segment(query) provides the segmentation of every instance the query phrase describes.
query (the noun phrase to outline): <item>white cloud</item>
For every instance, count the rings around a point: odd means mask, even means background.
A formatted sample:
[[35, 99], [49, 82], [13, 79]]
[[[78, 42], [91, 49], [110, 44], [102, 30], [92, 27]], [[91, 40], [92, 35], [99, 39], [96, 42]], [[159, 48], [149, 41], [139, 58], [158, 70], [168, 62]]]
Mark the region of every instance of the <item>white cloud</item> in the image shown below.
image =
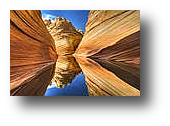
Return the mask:
[[47, 89], [56, 87], [54, 82], [52, 82], [51, 85], [48, 86]]
[[42, 17], [43, 20], [47, 19], [51, 19], [52, 20], [56, 18], [56, 16], [49, 14], [43, 14]]

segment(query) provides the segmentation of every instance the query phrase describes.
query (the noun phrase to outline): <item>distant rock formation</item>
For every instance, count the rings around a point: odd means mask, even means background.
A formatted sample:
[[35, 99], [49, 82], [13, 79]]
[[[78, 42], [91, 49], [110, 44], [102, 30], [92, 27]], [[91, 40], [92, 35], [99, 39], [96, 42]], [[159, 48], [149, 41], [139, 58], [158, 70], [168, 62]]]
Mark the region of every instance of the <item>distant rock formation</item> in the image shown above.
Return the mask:
[[45, 19], [44, 22], [48, 30], [52, 36], [54, 38], [57, 52], [58, 55], [66, 55], [73, 54], [78, 46], [83, 36], [83, 32], [79, 30], [74, 28], [75, 27], [71, 24], [72, 23], [64, 18], [58, 17], [53, 21]]
[[85, 75], [86, 81], [88, 87], [89, 93], [92, 96], [114, 95], [119, 96], [139, 96], [140, 94], [140, 34], [140, 11], [134, 10], [103, 10], [95, 11], [90, 11], [88, 18], [88, 21], [86, 25], [86, 31], [83, 38], [76, 51], [74, 55], [80, 66], [82, 70]]
[[11, 10], [10, 13], [10, 94], [13, 95], [17, 95], [26, 96], [33, 95], [35, 96], [44, 95], [45, 91], [53, 76], [57, 56], [54, 42], [51, 36], [47, 30], [42, 20], [40, 11], [32, 10]]

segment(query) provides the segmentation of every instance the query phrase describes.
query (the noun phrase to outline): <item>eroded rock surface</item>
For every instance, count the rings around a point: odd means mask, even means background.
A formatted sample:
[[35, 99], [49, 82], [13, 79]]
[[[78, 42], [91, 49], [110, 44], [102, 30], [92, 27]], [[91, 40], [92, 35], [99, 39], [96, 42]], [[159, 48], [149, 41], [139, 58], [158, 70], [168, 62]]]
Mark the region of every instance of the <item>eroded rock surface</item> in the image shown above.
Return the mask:
[[115, 44], [122, 39], [136, 32], [140, 31], [140, 15], [139, 11], [128, 11], [114, 10], [110, 10], [104, 11], [106, 10], [102, 10], [98, 11], [90, 11], [88, 18], [88, 21], [86, 25], [86, 31], [82, 40], [78, 48], [75, 53], [80, 56], [85, 56], [85, 57], [93, 55], [105, 48], [106, 48]]
[[54, 38], [57, 52], [58, 55], [69, 55], [74, 53], [80, 42], [83, 36], [83, 32], [75, 28], [74, 27], [71, 23], [71, 22], [67, 20], [64, 18], [59, 17], [57, 18], [53, 21], [49, 20], [44, 20], [44, 22], [48, 30], [52, 36]]
[[97, 11], [95, 10], [90, 12], [88, 17], [88, 21], [86, 25], [86, 31], [82, 40], [77, 49], [75, 53], [76, 58], [82, 70], [85, 74], [86, 82], [88, 86], [89, 94], [93, 96], [99, 95], [99, 96], [103, 95], [134, 96], [139, 96], [140, 94], [140, 34], [140, 12], [136, 10], [101, 10]]
[[[82, 32], [74, 28], [70, 22], [63, 18], [57, 18], [53, 21], [47, 20], [42, 21], [40, 11], [22, 10], [23, 11], [18, 10], [14, 11], [10, 11], [10, 87], [11, 95], [43, 95], [48, 85], [51, 81], [56, 83], [57, 87], [63, 87], [69, 83], [77, 74], [81, 72], [80, 67], [85, 77], [86, 83], [88, 87], [89, 96], [140, 96], [140, 13], [136, 10], [98, 10], [90, 11], [87, 24], [86, 25], [86, 31], [84, 37]], [[74, 58], [69, 55], [74, 53], [77, 63], [76, 63]], [[59, 56], [57, 61], [56, 50]], [[53, 74], [54, 78], [52, 80]]]
[[26, 95], [24, 96], [33, 95], [42, 95], [46, 92], [45, 91], [53, 76], [57, 56], [54, 42], [51, 36], [47, 30], [42, 20], [40, 11], [32, 10], [11, 10], [10, 13], [10, 91], [11, 95]]

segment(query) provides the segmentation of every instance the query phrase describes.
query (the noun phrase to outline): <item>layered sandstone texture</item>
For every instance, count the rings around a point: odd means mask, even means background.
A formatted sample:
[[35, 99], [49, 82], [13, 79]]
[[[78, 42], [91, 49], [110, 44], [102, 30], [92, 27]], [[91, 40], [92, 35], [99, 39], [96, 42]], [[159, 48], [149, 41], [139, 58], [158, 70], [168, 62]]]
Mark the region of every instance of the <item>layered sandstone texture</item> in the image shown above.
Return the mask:
[[[48, 20], [42, 21], [41, 15], [40, 11], [22, 10], [18, 10], [14, 11], [10, 11], [10, 91], [11, 95], [44, 95], [45, 91], [51, 80], [56, 83], [56, 86], [63, 87], [71, 82], [72, 79], [82, 70], [85, 76], [86, 83], [88, 87], [89, 96], [140, 96], [140, 12], [136, 10], [133, 11], [129, 10], [120, 10], [116, 11], [112, 10], [98, 10], [90, 11], [87, 24], [86, 25], [86, 31], [84, 36], [82, 32], [74, 28], [70, 22], [63, 18], [57, 18], [53, 21]], [[74, 53], [77, 63], [73, 57], [69, 55]], [[57, 60], [57, 54], [59, 55]], [[53, 74], [54, 78], [52, 80]]]
[[83, 32], [75, 28], [70, 21], [66, 20], [65, 18], [57, 17], [54, 21], [48, 20], [44, 20], [44, 22], [48, 30], [52, 36], [55, 41], [55, 44], [57, 48], [56, 48], [58, 56], [59, 55], [69, 55], [74, 53], [80, 42], [83, 36]]
[[44, 95], [45, 91], [53, 76], [55, 65], [55, 64], [57, 57], [54, 40], [53, 39], [46, 28], [46, 27], [43, 21], [42, 22], [41, 12], [36, 10], [11, 10], [10, 13], [10, 94], [13, 95], [19, 95], [24, 96], [35, 95], [39, 96], [40, 95]]
[[103, 49], [113, 45], [120, 41], [122, 39], [136, 32], [140, 31], [140, 15], [139, 11], [134, 11], [136, 10], [131, 11], [117, 10], [101, 10], [97, 11], [90, 11], [88, 18], [88, 21], [86, 25], [86, 31], [84, 36], [77, 50], [76, 49], [76, 54], [80, 56], [90, 56], [94, 54], [95, 54]]
[[86, 31], [82, 40], [74, 54], [86, 78], [86, 83], [88, 87], [89, 94], [92, 96], [112, 96], [110, 95], [117, 96], [140, 96], [140, 11], [136, 10], [99, 10], [99, 11], [95, 10], [90, 12], [88, 17], [88, 21], [86, 25]]

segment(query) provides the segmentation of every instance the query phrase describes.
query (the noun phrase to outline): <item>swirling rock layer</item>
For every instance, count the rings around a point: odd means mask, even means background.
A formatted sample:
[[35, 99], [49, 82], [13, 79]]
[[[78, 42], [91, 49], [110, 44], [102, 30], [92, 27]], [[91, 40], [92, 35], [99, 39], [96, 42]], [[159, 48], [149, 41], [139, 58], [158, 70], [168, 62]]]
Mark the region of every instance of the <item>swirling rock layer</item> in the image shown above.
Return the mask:
[[[17, 10], [13, 11], [10, 11], [10, 91], [11, 95], [43, 95], [47, 87], [51, 80], [61, 87], [66, 85], [81, 71], [80, 67], [85, 75], [86, 83], [88, 87], [89, 96], [140, 96], [140, 12], [135, 10], [134, 11], [128, 10], [127, 11], [121, 10], [116, 11], [110, 10], [90, 11], [86, 28], [85, 34], [75, 29], [70, 22], [63, 18], [57, 18], [52, 22], [49, 20], [42, 21], [40, 11], [22, 10]], [[72, 56], [63, 57], [62, 55], [74, 54], [78, 65]], [[57, 61], [56, 49], [60, 56]], [[56, 73], [53, 79], [52, 79], [54, 72]], [[56, 66], [56, 70], [54, 70]]]
[[133, 11], [129, 10], [105, 10], [100, 10], [98, 11], [90, 11], [88, 18], [88, 21], [86, 25], [86, 31], [82, 40], [77, 49], [75, 53], [76, 58], [82, 70], [85, 74], [86, 78], [86, 82], [88, 86], [89, 94], [92, 96], [115, 95], [116, 96], [139, 96], [140, 94], [140, 34], [140, 12], [136, 10]]
[[99, 11], [90, 11], [88, 18], [88, 21], [86, 25], [86, 31], [82, 40], [78, 48], [75, 53], [80, 56], [85, 56], [85, 57], [93, 55], [97, 53], [103, 49], [113, 45], [115, 44], [122, 39], [136, 32], [140, 31], [140, 15], [139, 11], [127, 11], [115, 10], [111, 10], [103, 11], [105, 10], [101, 10]]
[[44, 94], [47, 87], [50, 82], [53, 75], [55, 64], [57, 58], [54, 41], [53, 40], [51, 36], [47, 30], [42, 20], [40, 11], [32, 10], [11, 10], [10, 13], [10, 91], [11, 95], [42, 95]]

